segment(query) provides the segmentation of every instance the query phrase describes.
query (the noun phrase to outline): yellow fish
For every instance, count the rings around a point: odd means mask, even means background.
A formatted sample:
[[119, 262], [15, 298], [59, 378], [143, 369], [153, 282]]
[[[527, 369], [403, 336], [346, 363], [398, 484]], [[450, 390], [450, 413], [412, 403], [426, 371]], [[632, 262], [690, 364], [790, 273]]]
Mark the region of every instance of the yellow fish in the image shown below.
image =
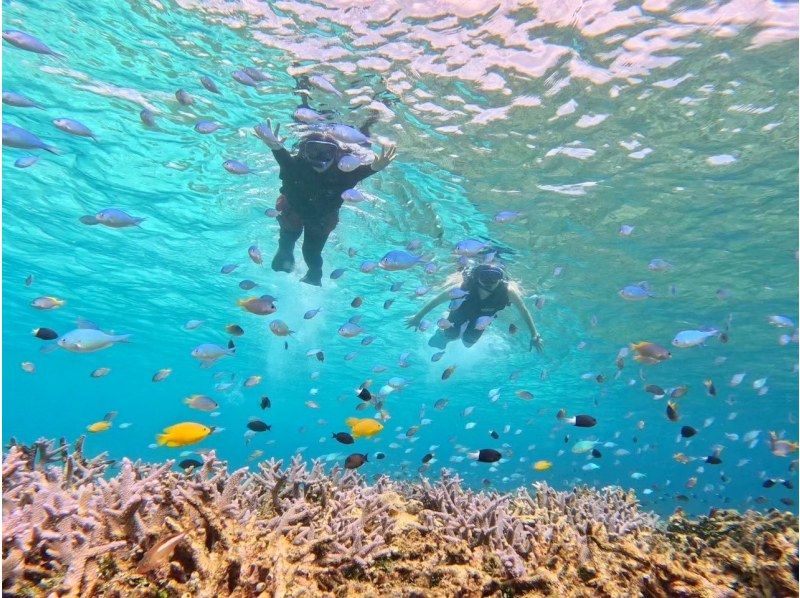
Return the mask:
[[374, 419], [370, 418], [361, 419], [355, 418], [349, 418], [344, 422], [351, 429], [351, 433], [354, 438], [370, 437], [375, 435], [383, 429], [383, 425]]
[[110, 421], [103, 420], [103, 421], [96, 422], [86, 427], [89, 432], [96, 433], [105, 431], [109, 430], [112, 425]]
[[671, 353], [663, 347], [654, 343], [647, 341], [642, 341], [638, 343], [631, 343], [630, 348], [634, 353], [634, 360], [640, 363], [652, 365], [667, 360], [671, 357]]
[[539, 471], [546, 471], [552, 468], [552, 462], [545, 460], [541, 460], [536, 462], [535, 462], [533, 466], [534, 470]]
[[164, 429], [162, 434], [157, 435], [157, 444], [169, 447], [176, 447], [185, 446], [197, 443], [201, 441], [209, 435], [213, 430], [211, 428], [201, 424], [192, 422], [182, 422]]

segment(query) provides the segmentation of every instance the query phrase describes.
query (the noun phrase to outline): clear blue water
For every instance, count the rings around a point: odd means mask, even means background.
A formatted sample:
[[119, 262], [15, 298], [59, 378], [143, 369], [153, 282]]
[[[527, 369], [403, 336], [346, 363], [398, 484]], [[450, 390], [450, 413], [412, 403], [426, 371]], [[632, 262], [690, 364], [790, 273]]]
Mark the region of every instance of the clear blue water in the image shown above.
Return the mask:
[[[35, 98], [44, 110], [3, 106], [3, 120], [30, 130], [63, 151], [62, 155], [3, 148], [3, 441], [78, 436], [110, 410], [119, 412], [110, 431], [88, 435], [88, 451], [149, 460], [176, 459], [183, 449], [149, 448], [162, 428], [186, 420], [225, 428], [200, 443], [240, 467], [255, 450], [284, 460], [296, 452], [340, 464], [352, 449], [330, 439], [349, 416], [368, 417], [352, 390], [367, 378], [377, 392], [393, 375], [408, 379], [407, 387], [385, 399], [390, 417], [382, 433], [351, 448], [372, 455], [361, 472], [415, 479], [426, 452], [436, 455], [424, 476], [449, 466], [473, 485], [509, 490], [543, 479], [557, 487], [615, 484], [636, 489], [644, 504], [666, 515], [677, 506], [696, 513], [714, 506], [793, 509], [778, 500], [796, 495], [785, 487], [761, 488], [766, 477], [798, 481], [788, 459], [770, 454], [768, 431], [797, 440], [797, 340], [767, 321], [774, 314], [798, 320], [797, 3], [662, 2], [586, 7], [553, 1], [537, 7], [379, 3], [373, 8], [326, 3], [128, 2], [3, 2], [3, 28], [29, 31], [67, 58], [36, 55], [3, 43], [3, 87]], [[380, 92], [395, 99], [374, 130], [376, 140], [397, 143], [399, 159], [361, 186], [375, 200], [343, 208], [339, 226], [325, 250], [325, 278], [321, 290], [298, 282], [305, 269], [286, 276], [250, 262], [246, 249], [257, 242], [269, 263], [278, 225], [264, 214], [278, 195], [277, 165], [251, 127], [269, 117], [288, 126], [297, 103], [292, 74], [326, 74], [345, 95], [342, 100], [313, 89], [311, 106], [338, 110], [340, 121], [359, 125], [370, 97]], [[542, 356], [530, 351], [519, 313], [508, 307], [474, 348], [451, 344], [443, 360], [431, 364], [427, 333], [406, 330], [403, 320], [422, 306], [454, 270], [453, 246], [463, 238], [487, 238], [501, 248], [509, 273], [520, 283], [547, 346]], [[30, 330], [44, 325], [65, 334], [80, 315], [133, 340], [93, 354], [44, 353]], [[724, 325], [730, 316], [729, 342], [673, 351], [671, 361], [640, 367], [628, 356], [617, 379], [615, 356], [631, 342], [650, 340], [667, 346], [680, 330]], [[440, 271], [359, 272], [359, 264], [414, 241], [434, 257]], [[189, 353], [200, 342], [226, 343], [229, 322], [244, 327], [235, 356], [203, 370]], [[245, 277], [279, 299], [275, 316], [255, 317], [236, 306]], [[138, 228], [87, 227], [77, 220], [111, 206], [148, 219]], [[644, 385], [689, 386], [676, 424], [665, 418], [665, 403], [644, 392]], [[192, 393], [208, 393], [220, 403], [219, 417], [188, 409], [182, 399]], [[254, 65], [274, 78], [255, 89], [236, 83], [230, 73]], [[581, 429], [560, 424], [554, 414], [561, 408], [597, 417], [597, 427]], [[63, 116], [89, 125], [98, 141], [64, 134], [50, 123]], [[505, 459], [496, 465], [455, 460], [481, 447], [499, 449]], [[655, 297], [634, 303], [618, 296], [621, 287], [647, 280]], [[267, 326], [276, 316], [296, 330], [287, 350]], [[355, 340], [339, 337], [337, 328], [358, 313], [366, 332]], [[583, 439], [598, 439], [601, 459], [572, 454], [569, 449]], [[250, 416], [262, 417], [273, 429], [244, 443]], [[61, 309], [40, 312], [29, 305], [39, 295], [66, 299]], [[226, 159], [243, 160], [257, 173], [235, 177], [221, 167]], [[225, 128], [206, 136], [192, 130], [198, 119], [219, 121]], [[502, 209], [523, 212], [528, 218], [500, 225], [492, 217]], [[147, 130], [138, 117], [144, 106], [156, 112], [158, 130]], [[173, 94], [182, 87], [196, 98], [194, 106], [180, 107]], [[724, 446], [721, 466], [701, 463], [717, 444]], [[209, 94], [198, 82], [201, 75], [213, 77], [223, 94]], [[28, 169], [15, 168], [14, 160], [30, 153], [43, 155]], [[690, 442], [677, 440], [681, 424], [701, 430]], [[647, 270], [654, 257], [674, 264], [666, 273]], [[216, 389], [218, 371], [236, 383], [224, 393]], [[167, 366], [174, 374], [156, 385], [150, 377]], [[750, 449], [742, 436], [759, 429], [759, 442]], [[435, 289], [422, 299], [411, 296], [422, 283]], [[537, 460], [553, 461], [549, 472], [533, 471]], [[683, 465], [672, 457], [680, 452], [700, 459]], [[257, 402], [266, 393], [274, 406], [262, 413]], [[255, 373], [264, 377], [256, 388], [241, 387]], [[324, 364], [305, 354], [311, 349], [325, 350]], [[708, 397], [702, 382], [711, 378], [718, 397]], [[98, 366], [112, 369], [103, 379], [89, 377]], [[182, 328], [192, 318], [206, 322], [194, 331]], [[340, 266], [348, 271], [336, 281], [326, 275]], [[459, 367], [446, 382], [440, 375], [451, 364]], [[304, 321], [303, 312], [320, 307], [318, 317]], [[514, 395], [522, 388], [534, 394], [530, 402]], [[232, 262], [240, 267], [228, 276], [219, 269]], [[450, 404], [441, 412], [432, 405], [445, 396]], [[359, 344], [364, 334], [378, 337], [369, 347]], [[747, 373], [740, 386], [729, 385], [737, 373]], [[356, 295], [365, 298], [359, 310], [349, 306]], [[513, 337], [506, 332], [512, 321], [522, 330]], [[397, 364], [408, 350], [408, 368]], [[761, 393], [752, 384], [766, 377]]]

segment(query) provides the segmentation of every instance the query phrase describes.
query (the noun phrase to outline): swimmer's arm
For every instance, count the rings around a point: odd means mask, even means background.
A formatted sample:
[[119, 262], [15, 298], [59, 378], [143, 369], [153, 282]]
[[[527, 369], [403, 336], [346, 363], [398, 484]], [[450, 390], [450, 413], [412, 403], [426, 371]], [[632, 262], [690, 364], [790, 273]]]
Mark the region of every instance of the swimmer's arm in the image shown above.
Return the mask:
[[413, 316], [407, 319], [407, 325], [410, 327], [418, 327], [423, 317], [439, 305], [449, 300], [450, 296], [449, 294], [453, 288], [458, 288], [456, 287], [450, 287], [432, 299]]
[[291, 155], [285, 148], [281, 147], [281, 148], [272, 150], [272, 153], [276, 161], [282, 169], [290, 165], [293, 160]]
[[539, 352], [541, 349], [542, 339], [538, 332], [532, 316], [519, 293], [515, 289], [509, 288], [509, 297], [512, 303], [516, 306], [529, 329], [531, 333], [532, 341], [532, 346], [536, 347]]

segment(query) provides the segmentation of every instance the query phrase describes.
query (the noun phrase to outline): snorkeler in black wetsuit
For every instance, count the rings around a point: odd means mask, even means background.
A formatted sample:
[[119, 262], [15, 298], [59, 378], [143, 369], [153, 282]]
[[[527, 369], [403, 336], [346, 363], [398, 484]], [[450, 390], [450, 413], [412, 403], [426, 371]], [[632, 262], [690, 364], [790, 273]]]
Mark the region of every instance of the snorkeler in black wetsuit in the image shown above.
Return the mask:
[[325, 131], [325, 127], [304, 137], [299, 144], [297, 154], [292, 155], [283, 146], [284, 139], [279, 138], [279, 125], [273, 130], [271, 120], [265, 124], [257, 126], [254, 131], [270, 148], [280, 167], [280, 178], [282, 183], [276, 205], [280, 230], [278, 249], [272, 263], [273, 270], [291, 272], [294, 266], [294, 247], [300, 235], [304, 233], [302, 251], [308, 270], [302, 281], [317, 286], [321, 286], [322, 268], [322, 250], [330, 234], [337, 226], [339, 210], [343, 202], [342, 193], [352, 188], [360, 181], [385, 168], [395, 157], [396, 149], [392, 147], [382, 149], [381, 155], [369, 165], [362, 165], [349, 172], [344, 172], [337, 167], [338, 161], [349, 153], [346, 147]]
[[504, 271], [497, 265], [482, 264], [475, 267], [465, 276], [460, 286], [446, 289], [422, 308], [419, 312], [407, 320], [408, 327], [418, 327], [423, 317], [435, 307], [452, 298], [451, 292], [459, 288], [467, 294], [462, 299], [451, 300], [451, 307], [447, 320], [452, 324], [444, 330], [439, 329], [429, 342], [430, 346], [442, 349], [451, 341], [461, 337], [465, 346], [470, 347], [478, 341], [487, 325], [497, 313], [512, 303], [518, 308], [531, 333], [530, 347], [541, 352], [543, 343], [531, 315], [518, 291], [505, 277]]

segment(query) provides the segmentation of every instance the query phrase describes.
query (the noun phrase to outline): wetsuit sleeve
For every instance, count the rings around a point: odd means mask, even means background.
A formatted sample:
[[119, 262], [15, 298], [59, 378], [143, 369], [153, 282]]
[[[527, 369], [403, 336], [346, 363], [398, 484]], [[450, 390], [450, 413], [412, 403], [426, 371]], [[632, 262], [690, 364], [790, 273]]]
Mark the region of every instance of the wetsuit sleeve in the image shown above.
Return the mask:
[[279, 165], [282, 170], [290, 166], [293, 160], [291, 155], [285, 148], [281, 148], [277, 150], [272, 150], [273, 155], [276, 161]]
[[377, 173], [370, 166], [366, 165], [362, 165], [357, 168], [350, 173], [349, 172], [352, 182], [353, 186], [359, 182]]

